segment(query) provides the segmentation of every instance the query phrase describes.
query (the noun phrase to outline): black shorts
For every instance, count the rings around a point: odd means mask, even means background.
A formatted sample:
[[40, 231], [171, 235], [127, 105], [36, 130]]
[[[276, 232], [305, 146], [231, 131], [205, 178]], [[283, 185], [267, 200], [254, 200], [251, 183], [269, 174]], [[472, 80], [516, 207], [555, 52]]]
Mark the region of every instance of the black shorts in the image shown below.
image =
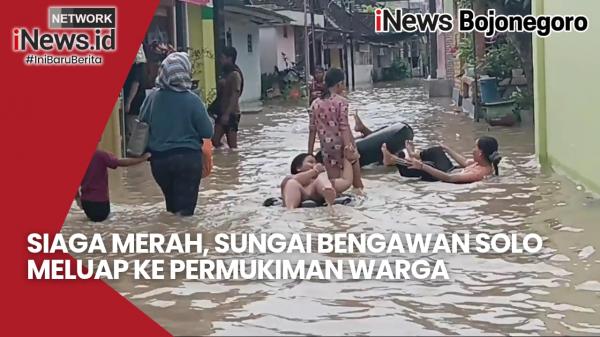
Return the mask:
[[[229, 120], [223, 127], [226, 133], [227, 132], [238, 132], [239, 128], [239, 124], [241, 119], [241, 114], [237, 114], [233, 116], [230, 116]], [[221, 125], [220, 121], [218, 120], [222, 117], [218, 116], [217, 123]]]
[[110, 202], [106, 201], [107, 202], [98, 202], [81, 200], [82, 207], [88, 219], [94, 222], [101, 222], [107, 219], [110, 212]]
[[[427, 164], [439, 170], [447, 173], [452, 171], [455, 168], [452, 162], [448, 157], [443, 149], [439, 146], [434, 146], [421, 151], [420, 155], [422, 162]], [[420, 178], [425, 181], [437, 181], [438, 179], [423, 171], [415, 169], [409, 169], [405, 166], [397, 164], [397, 167], [401, 175], [405, 177]], [[404, 159], [404, 153], [400, 152], [398, 156]]]

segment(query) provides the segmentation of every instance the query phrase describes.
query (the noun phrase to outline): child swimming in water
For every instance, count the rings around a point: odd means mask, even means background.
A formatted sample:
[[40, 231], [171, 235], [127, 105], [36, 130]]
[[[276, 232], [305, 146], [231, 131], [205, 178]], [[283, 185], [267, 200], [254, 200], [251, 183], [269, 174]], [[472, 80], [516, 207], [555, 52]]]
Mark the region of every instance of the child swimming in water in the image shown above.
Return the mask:
[[359, 157], [348, 121], [348, 101], [341, 95], [345, 89], [343, 82], [344, 80], [344, 74], [340, 69], [332, 68], [327, 73], [325, 77], [325, 83], [327, 88], [320, 98], [318, 98], [311, 104], [310, 125], [308, 152], [311, 156], [314, 152], [314, 143], [318, 134], [324, 165], [329, 179], [341, 178], [346, 161], [354, 167], [353, 176], [353, 186], [359, 189], [363, 188], [358, 161]]
[[150, 156], [149, 152], [139, 158], [123, 158], [119, 159], [107, 152], [97, 149], [93, 156], [82, 181], [80, 189], [77, 193], [76, 200], [77, 204], [82, 208], [88, 219], [94, 222], [101, 222], [107, 219], [110, 212], [109, 190], [108, 183], [108, 168], [115, 169], [118, 167], [126, 167], [136, 165], [148, 160]]
[[281, 189], [284, 206], [290, 209], [298, 208], [303, 201], [308, 200], [319, 202], [325, 201], [330, 208], [332, 206], [337, 195], [348, 189], [352, 184], [352, 166], [346, 160], [341, 178], [330, 180], [325, 171], [325, 167], [320, 163], [318, 163], [315, 157], [309, 154], [300, 154], [293, 159], [290, 169], [292, 175], [285, 177], [281, 184]]

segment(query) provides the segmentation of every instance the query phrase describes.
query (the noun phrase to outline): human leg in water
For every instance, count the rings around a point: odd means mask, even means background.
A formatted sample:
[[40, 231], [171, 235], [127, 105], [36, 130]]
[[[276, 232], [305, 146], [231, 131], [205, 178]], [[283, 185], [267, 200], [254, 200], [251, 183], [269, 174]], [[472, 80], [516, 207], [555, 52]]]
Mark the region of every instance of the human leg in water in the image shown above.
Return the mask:
[[420, 161], [421, 157], [421, 151], [415, 149], [414, 142], [411, 140], [406, 140], [405, 143], [405, 147], [406, 151], [411, 158], [419, 159]]
[[399, 157], [393, 154], [388, 150], [387, 146], [388, 145], [384, 143], [381, 148], [381, 149], [383, 156], [383, 164], [386, 166], [394, 166], [396, 165], [399, 158]]
[[227, 141], [229, 148], [234, 149], [236, 149], [238, 146], [238, 136], [237, 131], [227, 131], [226, 136]]
[[353, 180], [353, 165], [349, 161], [345, 159], [343, 169], [341, 173], [341, 177], [339, 178], [333, 179], [333, 185], [337, 193], [340, 194], [348, 190], [352, 186]]
[[357, 111], [356, 113], [355, 111], [355, 126], [354, 130], [357, 132], [361, 133], [364, 138], [372, 133], [374, 132], [366, 126], [364, 124], [360, 118]]
[[325, 200], [325, 201], [329, 207], [332, 207], [335, 201], [337, 194], [336, 188], [333, 185], [326, 172], [322, 172], [324, 173], [320, 173], [312, 184], [312, 188], [311, 199], [315, 200], [316, 199]]
[[225, 133], [225, 128], [221, 125], [216, 123], [214, 127], [214, 133], [212, 138], [212, 142], [214, 147], [217, 148], [222, 146], [222, 142], [221, 141]]
[[285, 180], [282, 184], [282, 194], [284, 206], [289, 209], [294, 209], [300, 207], [301, 203], [305, 200], [309, 198], [309, 193], [306, 188], [301, 185], [297, 180], [290, 178]]

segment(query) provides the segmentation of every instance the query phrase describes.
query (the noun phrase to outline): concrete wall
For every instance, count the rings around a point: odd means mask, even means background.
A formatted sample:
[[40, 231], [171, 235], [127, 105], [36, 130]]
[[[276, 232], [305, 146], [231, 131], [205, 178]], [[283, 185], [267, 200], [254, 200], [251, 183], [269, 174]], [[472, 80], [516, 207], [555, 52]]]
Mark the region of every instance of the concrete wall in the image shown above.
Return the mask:
[[268, 27], [260, 28], [261, 64], [261, 73], [272, 73], [276, 65], [280, 70], [287, 68], [285, 62], [282, 56], [282, 52], [286, 54], [288, 61], [288, 67], [292, 66], [291, 62], [296, 62], [294, 26], [286, 26]]
[[594, 23], [600, 22], [600, 0], [579, 0], [575, 1], [553, 0], [537, 0], [532, 2], [535, 15], [543, 14], [552, 15], [584, 14], [589, 18], [590, 29], [584, 33], [555, 33], [546, 39], [534, 38], [535, 103], [536, 141], [536, 151], [541, 164], [548, 164], [591, 189], [600, 193], [600, 137], [598, 133], [600, 126], [600, 116], [597, 99], [600, 75], [600, 64], [597, 59], [600, 54], [600, 26]]
[[115, 105], [103, 132], [101, 139], [99, 143], [99, 148], [103, 150], [111, 153], [118, 157], [122, 157], [121, 144], [122, 139], [121, 138], [120, 117], [121, 99], [119, 99]]
[[[259, 26], [250, 22], [238, 18], [240, 17], [230, 17], [226, 14], [225, 21], [225, 32], [231, 29], [233, 46], [237, 51], [237, 64], [241, 69], [243, 73], [245, 82], [244, 90], [240, 99], [241, 102], [246, 102], [259, 100], [261, 96], [260, 76], [261, 72], [259, 36]], [[247, 37], [250, 33], [252, 37], [252, 52], [248, 52], [248, 44]]]
[[261, 69], [261, 73], [272, 73], [274, 70], [274, 66], [277, 65], [277, 58], [278, 54], [277, 52], [276, 27], [265, 27], [259, 29], [259, 38], [261, 51], [260, 64]]
[[[372, 76], [373, 64], [358, 64], [358, 54], [359, 53], [355, 52], [355, 63], [354, 68], [355, 84], [367, 84], [372, 83]], [[330, 51], [331, 65], [332, 68], [338, 68], [343, 70], [344, 66], [340, 61], [340, 55], [343, 54], [343, 49], [331, 47]], [[351, 87], [352, 81], [352, 74], [351, 57], [349, 52], [346, 56], [346, 64], [349, 65], [348, 74], [349, 77], [348, 82]], [[372, 60], [374, 58], [369, 50], [369, 54]]]
[[202, 58], [200, 69], [195, 69], [193, 77], [199, 81], [199, 88], [205, 102], [212, 101], [216, 96], [216, 79], [214, 37], [213, 12], [213, 7], [202, 7], [190, 4], [187, 4], [188, 33], [189, 47], [198, 50], [207, 51]]
[[294, 30], [293, 26], [287, 26], [285, 29], [287, 29], [287, 37], [284, 37], [284, 30], [284, 26], [278, 26], [276, 29], [277, 53], [276, 57], [277, 65], [279, 69], [284, 69], [286, 66], [283, 58], [281, 54], [282, 52], [285, 53], [288, 59], [289, 66], [291, 66], [291, 62], [295, 62], [296, 58], [295, 43]]
[[[373, 69], [373, 65], [356, 65], [354, 66], [355, 78], [355, 83], [358, 84], [365, 84], [370, 83], [372, 82], [372, 78], [371, 73]], [[349, 71], [350, 77], [351, 75], [351, 68]]]
[[335, 48], [330, 50], [331, 66], [333, 68], [339, 68], [341, 69], [343, 65], [340, 62], [340, 55], [341, 51], [339, 48]]
[[[437, 55], [437, 67], [436, 72], [437, 78], [446, 78], [446, 48], [445, 50], [446, 42], [446, 33], [440, 32], [436, 33]], [[436, 13], [444, 13], [444, 0], [436, 0]]]
[[[368, 63], [361, 62], [359, 52], [354, 51], [354, 74], [355, 84], [367, 84], [372, 83], [372, 78], [373, 62], [373, 55], [372, 51], [374, 47], [370, 45], [368, 51], [364, 53], [369, 58]], [[349, 66], [348, 73], [350, 77], [349, 82], [351, 86], [352, 74], [352, 70], [351, 53], [350, 46], [348, 46], [347, 60], [346, 63]]]

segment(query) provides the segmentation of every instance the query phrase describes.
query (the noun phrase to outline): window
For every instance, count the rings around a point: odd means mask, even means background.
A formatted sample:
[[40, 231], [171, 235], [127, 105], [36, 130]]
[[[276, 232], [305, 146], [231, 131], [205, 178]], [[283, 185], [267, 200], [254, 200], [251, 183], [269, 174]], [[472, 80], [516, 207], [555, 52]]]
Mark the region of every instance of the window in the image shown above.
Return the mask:
[[228, 30], [226, 34], [226, 46], [227, 46], [231, 47], [232, 45], [232, 37], [231, 28], [228, 28]]
[[287, 26], [283, 26], [283, 38], [287, 38], [288, 36]]
[[247, 43], [248, 53], [252, 53], [253, 49], [252, 42], [252, 36], [253, 35], [249, 34], [247, 36]]

